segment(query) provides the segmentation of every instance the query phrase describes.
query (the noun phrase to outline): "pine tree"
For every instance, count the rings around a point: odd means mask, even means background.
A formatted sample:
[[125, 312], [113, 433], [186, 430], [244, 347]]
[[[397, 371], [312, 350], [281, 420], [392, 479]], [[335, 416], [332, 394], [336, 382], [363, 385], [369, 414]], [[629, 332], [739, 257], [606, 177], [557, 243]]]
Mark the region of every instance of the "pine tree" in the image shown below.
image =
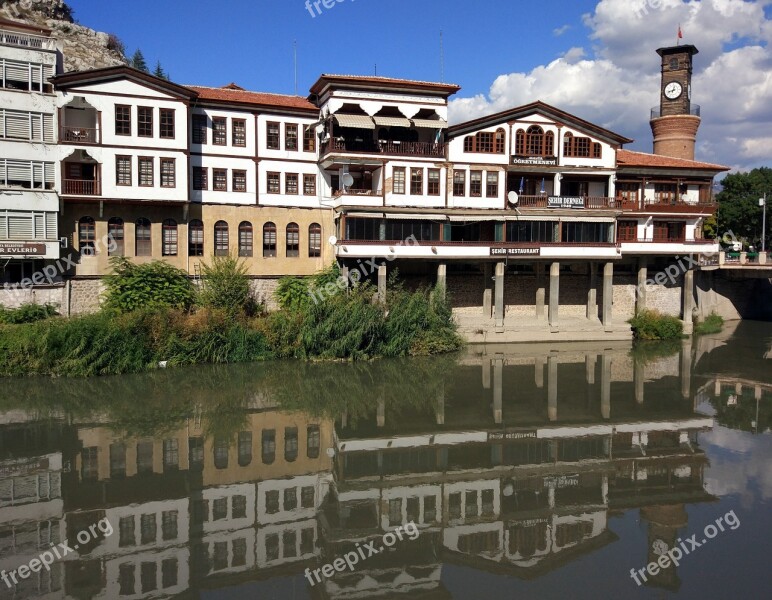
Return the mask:
[[138, 48], [132, 57], [131, 61], [130, 66], [140, 71], [149, 72], [149, 69], [147, 65], [143, 54]]
[[161, 61], [157, 61], [157, 64], [153, 73], [156, 77], [167, 80], [169, 79], [168, 74], [164, 71], [160, 62]]

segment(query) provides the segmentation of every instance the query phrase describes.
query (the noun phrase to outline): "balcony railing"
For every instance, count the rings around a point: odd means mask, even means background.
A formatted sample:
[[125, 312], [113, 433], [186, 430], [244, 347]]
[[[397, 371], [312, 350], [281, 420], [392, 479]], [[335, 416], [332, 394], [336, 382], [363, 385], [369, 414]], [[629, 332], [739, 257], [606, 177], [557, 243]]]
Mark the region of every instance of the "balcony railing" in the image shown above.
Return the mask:
[[12, 45], [27, 48], [50, 50], [55, 50], [55, 42], [53, 38], [14, 32], [4, 30], [0, 30], [0, 44]]
[[[701, 112], [701, 106], [696, 104], [691, 104], [689, 110], [689, 115], [695, 116], [699, 117]], [[668, 115], [663, 115], [662, 112], [661, 107], [658, 106], [651, 109], [651, 119], [658, 118], [662, 116], [670, 116]], [[679, 113], [672, 113], [675, 114], [681, 114]]]
[[717, 204], [713, 202], [706, 202], [690, 203], [682, 201], [671, 201], [655, 202], [624, 199], [617, 196], [615, 200], [615, 207], [623, 211], [639, 211], [659, 213], [693, 213], [698, 214], [716, 212]]
[[363, 153], [435, 157], [441, 158], [445, 156], [445, 143], [398, 141], [378, 141], [355, 139], [330, 139], [323, 153]]
[[100, 144], [100, 137], [99, 130], [95, 128], [90, 128], [67, 126], [62, 126], [60, 129], [60, 141], [63, 142], [78, 144]]
[[377, 191], [369, 189], [354, 189], [351, 188], [343, 190], [335, 190], [333, 193], [333, 197], [348, 196], [375, 196], [379, 194]]
[[101, 195], [101, 186], [99, 181], [91, 180], [71, 180], [65, 179], [63, 182], [63, 194], [67, 195], [88, 196], [97, 196]]
[[[544, 194], [539, 195], [519, 195], [518, 208], [568, 208], [605, 209], [618, 209], [617, 203], [618, 199], [611, 197], [585, 196], [581, 197], [561, 196], [551, 196]], [[574, 200], [580, 198], [584, 201], [580, 204], [566, 202], [562, 207], [560, 204], [562, 198]]]

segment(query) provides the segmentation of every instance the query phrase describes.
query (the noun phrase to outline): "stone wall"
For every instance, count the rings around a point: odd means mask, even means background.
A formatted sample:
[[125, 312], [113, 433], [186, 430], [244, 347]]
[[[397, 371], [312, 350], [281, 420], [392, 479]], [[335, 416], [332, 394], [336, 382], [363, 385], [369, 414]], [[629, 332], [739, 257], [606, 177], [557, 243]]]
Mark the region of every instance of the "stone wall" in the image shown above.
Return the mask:
[[757, 277], [758, 273], [751, 269], [747, 271], [736, 270], [716, 271], [704, 271], [696, 273], [695, 286], [698, 313], [701, 319], [707, 317], [711, 312], [715, 312], [727, 320], [747, 319], [772, 320], [772, 279], [765, 277]]
[[26, 304], [38, 304], [43, 305], [48, 304], [56, 306], [60, 312], [66, 309], [67, 288], [65, 284], [59, 284], [48, 286], [38, 286], [28, 289], [16, 289], [10, 288], [4, 289], [0, 289], [0, 306], [11, 309], [19, 307]]
[[[103, 282], [99, 279], [73, 279], [68, 282], [69, 288], [69, 311], [62, 314], [77, 315], [88, 314], [98, 311], [101, 303], [101, 297], [105, 289]], [[62, 307], [66, 310], [67, 305], [66, 300]]]
[[266, 310], [273, 311], [280, 309], [278, 303], [275, 297], [275, 292], [278, 286], [279, 279], [275, 278], [262, 278], [251, 280], [251, 288], [257, 301], [265, 306]]

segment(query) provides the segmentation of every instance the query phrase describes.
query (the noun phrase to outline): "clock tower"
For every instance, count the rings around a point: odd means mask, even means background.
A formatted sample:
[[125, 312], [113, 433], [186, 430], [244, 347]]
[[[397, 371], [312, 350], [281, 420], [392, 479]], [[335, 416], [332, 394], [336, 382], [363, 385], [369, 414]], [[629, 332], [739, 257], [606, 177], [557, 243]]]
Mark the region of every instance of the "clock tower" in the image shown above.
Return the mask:
[[662, 61], [661, 73], [660, 105], [652, 110], [650, 123], [654, 139], [654, 154], [694, 160], [694, 151], [697, 131], [700, 124], [700, 107], [691, 102], [691, 85], [693, 56], [699, 52], [694, 45], [685, 45], [657, 49]]

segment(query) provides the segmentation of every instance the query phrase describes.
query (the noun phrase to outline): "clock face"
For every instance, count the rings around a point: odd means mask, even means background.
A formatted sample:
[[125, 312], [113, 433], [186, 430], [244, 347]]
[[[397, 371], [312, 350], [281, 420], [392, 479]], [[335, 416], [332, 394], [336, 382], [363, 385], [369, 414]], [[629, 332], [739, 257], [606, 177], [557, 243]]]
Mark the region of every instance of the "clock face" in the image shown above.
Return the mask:
[[669, 99], [673, 100], [677, 98], [681, 95], [683, 90], [681, 84], [677, 82], [672, 82], [667, 84], [664, 90], [664, 95]]

